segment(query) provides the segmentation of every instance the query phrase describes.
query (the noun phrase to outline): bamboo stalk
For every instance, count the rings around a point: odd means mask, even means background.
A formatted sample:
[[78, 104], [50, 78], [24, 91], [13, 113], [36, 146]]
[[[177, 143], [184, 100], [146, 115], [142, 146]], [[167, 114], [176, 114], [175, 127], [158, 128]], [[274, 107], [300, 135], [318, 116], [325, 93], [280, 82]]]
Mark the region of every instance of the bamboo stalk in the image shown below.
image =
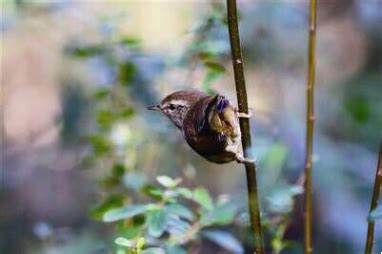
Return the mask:
[[[380, 196], [380, 190], [382, 186], [382, 142], [380, 145], [378, 162], [376, 172], [374, 186], [373, 193], [371, 201], [370, 210], [370, 212], [376, 208], [378, 204], [379, 194]], [[374, 221], [369, 220], [368, 224], [367, 237], [365, 250], [365, 254], [371, 254], [372, 252], [374, 236]]]
[[[248, 105], [247, 96], [244, 73], [242, 55], [239, 32], [237, 17], [237, 13], [236, 0], [227, 0], [227, 5], [228, 25], [231, 49], [235, 83], [239, 112], [248, 113]], [[254, 162], [247, 162], [245, 165], [247, 179], [248, 199], [249, 212], [252, 231], [255, 243], [255, 254], [264, 254], [264, 249], [262, 229], [261, 225], [260, 212], [256, 174], [256, 166]], [[251, 141], [250, 126], [249, 119], [244, 118], [240, 118], [240, 127], [242, 135], [241, 139], [243, 148], [244, 155], [247, 159], [251, 146], [252, 146]]]
[[306, 130], [306, 144], [305, 167], [305, 203], [304, 234], [304, 254], [312, 254], [312, 151], [313, 143], [314, 121], [314, 95], [315, 73], [315, 55], [316, 33], [316, 21], [317, 19], [316, 14], [317, 0], [310, 0], [310, 11], [309, 34], [308, 63], [307, 92], [307, 97]]

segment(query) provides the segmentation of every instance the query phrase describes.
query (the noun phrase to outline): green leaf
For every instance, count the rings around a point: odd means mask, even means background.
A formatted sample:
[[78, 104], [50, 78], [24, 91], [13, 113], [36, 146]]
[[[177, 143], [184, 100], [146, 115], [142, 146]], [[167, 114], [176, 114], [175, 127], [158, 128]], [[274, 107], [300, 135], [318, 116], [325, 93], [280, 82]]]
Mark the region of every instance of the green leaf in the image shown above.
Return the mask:
[[151, 236], [156, 237], [160, 237], [166, 229], [169, 217], [169, 214], [163, 209], [155, 209], [147, 212], [147, 217], [148, 231]]
[[123, 178], [123, 182], [126, 187], [135, 190], [139, 190], [144, 187], [147, 181], [145, 174], [138, 172], [128, 172]]
[[94, 93], [94, 97], [96, 100], [100, 100], [103, 99], [109, 95], [110, 93], [111, 92], [107, 89], [99, 89]]
[[167, 176], [163, 175], [161, 176], [159, 176], [156, 178], [159, 183], [163, 186], [167, 188], [175, 188], [180, 182], [180, 180], [175, 179], [175, 180]]
[[122, 221], [118, 221], [121, 222], [122, 222], [120, 226], [119, 228], [118, 226], [118, 234], [123, 237], [127, 239], [134, 239], [139, 236], [144, 229], [145, 222], [145, 218], [143, 214], [142, 214], [134, 217], [130, 220], [128, 226]]
[[105, 48], [101, 45], [91, 45], [87, 46], [83, 46], [71, 47], [66, 50], [67, 53], [76, 57], [81, 58], [87, 58], [95, 56], [103, 53], [104, 51], [105, 53]]
[[229, 47], [230, 46], [225, 43], [220, 42], [222, 41], [216, 41], [208, 40], [210, 41], [203, 40], [205, 41], [198, 41], [193, 43], [190, 48], [190, 53], [199, 57], [199, 59], [206, 61], [210, 59], [215, 59], [217, 58], [226, 52]]
[[210, 59], [214, 59], [218, 57], [218, 53], [217, 55], [216, 52], [214, 52], [202, 50], [198, 52], [197, 53], [197, 57], [202, 61], [208, 61]]
[[142, 226], [140, 225], [134, 225], [130, 226], [130, 225], [124, 230], [123, 235], [126, 239], [133, 239], [140, 235], [140, 234], [142, 230]]
[[114, 188], [119, 186], [121, 181], [119, 180], [121, 179], [113, 176], [110, 176], [105, 178], [100, 181], [100, 184], [103, 188], [108, 189]]
[[168, 189], [164, 191], [163, 200], [167, 201], [168, 202], [174, 202], [172, 201], [176, 202], [175, 201], [174, 197], [175, 199], [178, 195], [178, 193], [171, 189]]
[[360, 123], [364, 123], [368, 121], [370, 117], [371, 113], [370, 112], [370, 103], [366, 97], [364, 96], [359, 95], [354, 97], [353, 97], [349, 100], [346, 103], [346, 108], [349, 112], [355, 121], [359, 122]]
[[283, 243], [282, 239], [278, 238], [273, 238], [271, 242], [272, 249], [274, 249], [276, 253], [279, 253], [283, 248]]
[[159, 204], [153, 203], [149, 203], [151, 204], [147, 204], [146, 209], [146, 211], [150, 211], [157, 210], [161, 209], [161, 205]]
[[227, 250], [231, 251], [234, 253], [244, 253], [243, 247], [242, 246], [240, 242], [233, 236], [229, 233], [224, 231], [205, 231], [201, 233], [204, 237], [222, 247]]
[[187, 221], [183, 220], [179, 217], [175, 215], [170, 215], [169, 218], [167, 228], [167, 232], [170, 233], [174, 239], [174, 240], [185, 234], [190, 230], [191, 226]]
[[121, 195], [112, 195], [108, 197], [105, 200], [95, 208], [93, 209], [91, 213], [91, 217], [98, 220], [101, 220], [104, 213], [107, 211], [117, 207], [121, 207], [123, 203], [123, 196]]
[[141, 237], [137, 240], [136, 247], [138, 249], [142, 249], [144, 247], [145, 243], [145, 239], [142, 237]]
[[131, 117], [135, 114], [135, 112], [133, 108], [128, 108], [126, 109], [125, 109], [120, 112], [119, 112], [118, 116], [123, 119], [127, 119]]
[[113, 122], [115, 118], [112, 112], [111, 112], [107, 110], [101, 110], [97, 112], [96, 116], [96, 120], [99, 125], [104, 128], [106, 128], [110, 126]]
[[165, 250], [161, 248], [155, 247], [150, 247], [152, 248], [148, 248], [144, 250], [143, 250], [142, 254], [166, 254]]
[[379, 204], [375, 209], [371, 211], [368, 217], [368, 220], [371, 222], [379, 220], [382, 220], [382, 204]]
[[126, 239], [122, 237], [117, 237], [119, 238], [115, 239], [115, 243], [118, 245], [130, 248], [133, 248], [135, 246], [134, 241]]
[[115, 254], [126, 254], [126, 247], [119, 246], [117, 249], [116, 247]]
[[234, 204], [230, 203], [226, 202], [228, 203], [221, 204], [216, 206], [211, 210], [206, 213], [203, 213], [201, 219], [201, 224], [206, 225], [225, 225], [230, 224], [234, 220], [237, 209], [237, 208]]
[[265, 167], [273, 170], [281, 168], [286, 158], [287, 154], [287, 148], [282, 144], [276, 144], [272, 146], [267, 153], [265, 160]]
[[201, 187], [197, 188], [193, 191], [193, 200], [203, 207], [204, 208], [208, 210], [211, 210], [213, 207], [213, 205], [211, 197], [207, 190]]
[[119, 72], [119, 78], [118, 78], [121, 85], [126, 86], [124, 85], [129, 85], [130, 83], [133, 79], [137, 71], [137, 70], [134, 64], [130, 62], [125, 63], [121, 64], [120, 63], [118, 74]]
[[173, 246], [167, 246], [166, 249], [166, 254], [187, 254], [187, 251], [183, 248], [179, 246], [175, 245]]
[[192, 211], [186, 207], [180, 204], [176, 203], [172, 203], [165, 206], [164, 209], [166, 209], [167, 213], [179, 216], [180, 217], [187, 219], [191, 221], [194, 219], [194, 215]]
[[111, 151], [112, 146], [108, 140], [103, 136], [99, 135], [92, 135], [88, 137], [88, 140], [91, 145], [92, 145], [95, 156], [98, 157], [104, 155], [109, 152]]
[[282, 214], [289, 213], [293, 208], [294, 200], [294, 196], [298, 195], [303, 193], [303, 189], [301, 186], [297, 185], [292, 185], [288, 186], [277, 188], [272, 191], [267, 199], [270, 211], [276, 213], [284, 213]]
[[142, 190], [145, 194], [157, 200], [161, 200], [163, 198], [164, 192], [160, 189], [157, 187], [150, 185], [146, 185]]
[[205, 66], [206, 66], [210, 69], [217, 73], [224, 73], [225, 71], [225, 67], [222, 65], [218, 63], [210, 61], [206, 61], [205, 63], [204, 61]]
[[123, 176], [125, 172], [125, 168], [124, 165], [120, 164], [116, 164], [114, 165], [113, 166], [112, 171], [112, 175], [115, 177], [119, 178]]
[[132, 46], [137, 47], [141, 45], [142, 41], [140, 38], [132, 36], [125, 36], [120, 38], [119, 43], [126, 44], [129, 46]]
[[175, 190], [179, 193], [178, 194], [187, 199], [193, 199], [193, 192], [189, 189], [184, 187], [180, 187]]
[[119, 208], [110, 210], [104, 214], [103, 219], [104, 222], [112, 222], [117, 221], [123, 219], [127, 219], [143, 213], [146, 211], [146, 207], [147, 205], [138, 204], [136, 205], [131, 205], [127, 207]]

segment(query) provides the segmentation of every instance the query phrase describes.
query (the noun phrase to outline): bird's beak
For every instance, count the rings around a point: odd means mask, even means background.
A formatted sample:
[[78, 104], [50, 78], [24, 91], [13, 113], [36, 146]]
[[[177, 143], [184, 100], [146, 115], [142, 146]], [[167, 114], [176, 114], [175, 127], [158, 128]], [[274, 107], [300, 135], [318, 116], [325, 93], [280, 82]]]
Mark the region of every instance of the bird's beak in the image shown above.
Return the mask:
[[161, 110], [160, 105], [154, 105], [152, 106], [148, 106], [147, 108], [148, 110], [159, 111]]

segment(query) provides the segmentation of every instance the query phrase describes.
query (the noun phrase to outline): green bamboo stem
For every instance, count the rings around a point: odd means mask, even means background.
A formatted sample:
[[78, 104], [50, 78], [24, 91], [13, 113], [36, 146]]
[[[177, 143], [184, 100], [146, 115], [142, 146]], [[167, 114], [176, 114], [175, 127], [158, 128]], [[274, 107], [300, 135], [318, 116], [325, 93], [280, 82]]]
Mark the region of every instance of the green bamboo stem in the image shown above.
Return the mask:
[[[243, 65], [242, 53], [241, 49], [239, 31], [237, 17], [237, 13], [236, 0], [227, 0], [228, 25], [231, 49], [234, 74], [238, 105], [239, 112], [248, 113], [248, 104]], [[255, 246], [254, 254], [264, 254], [264, 250], [263, 237], [261, 225], [260, 212], [256, 174], [256, 164], [252, 162], [250, 163], [245, 163], [245, 166], [247, 178], [248, 202], [251, 227], [253, 234]], [[241, 139], [245, 158], [248, 158], [250, 155], [249, 151], [251, 147], [251, 139], [249, 119], [244, 118], [240, 118], [240, 127], [242, 135]]]
[[[381, 143], [379, 151], [379, 155], [376, 173], [375, 178], [373, 193], [371, 201], [370, 210], [370, 212], [376, 208], [378, 204], [378, 201], [382, 184], [382, 145]], [[365, 250], [365, 254], [371, 254], [372, 252], [374, 237], [374, 221], [369, 220], [368, 224], [367, 237]]]
[[312, 254], [312, 152], [313, 142], [314, 120], [314, 95], [315, 73], [315, 55], [316, 33], [316, 21], [317, 19], [316, 14], [317, 0], [310, 0], [310, 11], [309, 34], [308, 63], [307, 92], [307, 97], [306, 132], [306, 145], [305, 168], [305, 199], [304, 238], [304, 254]]

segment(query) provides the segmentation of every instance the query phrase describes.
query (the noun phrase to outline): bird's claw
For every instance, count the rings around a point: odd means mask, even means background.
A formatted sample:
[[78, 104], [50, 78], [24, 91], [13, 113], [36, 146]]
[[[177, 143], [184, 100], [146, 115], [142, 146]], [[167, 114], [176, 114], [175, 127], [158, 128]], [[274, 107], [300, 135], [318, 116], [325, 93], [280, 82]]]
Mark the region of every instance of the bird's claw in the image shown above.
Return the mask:
[[251, 112], [247, 113], [239, 112], [237, 114], [239, 118], [251, 118], [252, 117], [252, 113]]
[[254, 163], [255, 161], [254, 159], [246, 158], [242, 155], [243, 154], [238, 153], [236, 155], [236, 161], [239, 163]]

